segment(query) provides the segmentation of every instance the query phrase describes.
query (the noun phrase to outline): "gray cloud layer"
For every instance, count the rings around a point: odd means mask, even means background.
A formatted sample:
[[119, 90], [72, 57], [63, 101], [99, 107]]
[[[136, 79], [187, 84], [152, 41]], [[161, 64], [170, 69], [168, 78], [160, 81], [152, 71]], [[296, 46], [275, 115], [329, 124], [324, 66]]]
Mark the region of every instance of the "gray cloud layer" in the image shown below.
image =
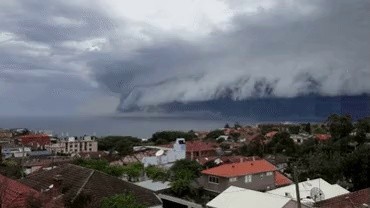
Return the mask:
[[[99, 60], [100, 63], [105, 63], [103, 74], [98, 75], [98, 80], [108, 85], [113, 91], [122, 92], [121, 109], [129, 108], [133, 106], [146, 106], [163, 104], [176, 101], [185, 103], [195, 101], [202, 101], [216, 99], [226, 95], [236, 100], [267, 96], [290, 97], [313, 93], [324, 95], [350, 95], [370, 92], [370, 66], [369, 62], [370, 52], [370, 24], [369, 1], [302, 1], [302, 8], [287, 4], [283, 4], [271, 10], [261, 10], [257, 15], [250, 15], [242, 14], [234, 17], [231, 31], [214, 31], [207, 37], [194, 41], [186, 41], [179, 39], [170, 39], [153, 44], [148, 47], [141, 48], [132, 59], [115, 62], [115, 67], [107, 60]], [[306, 10], [307, 4], [311, 10]]]
[[[71, 90], [81, 94], [108, 92], [117, 94], [121, 101], [118, 108], [123, 110], [138, 107], [154, 106], [174, 102], [186, 103], [211, 100], [226, 96], [238, 101], [254, 97], [292, 97], [313, 93], [324, 95], [353, 95], [370, 92], [370, 20], [370, 1], [366, 0], [349, 1], [345, 0], [328, 1], [310, 0], [294, 1], [284, 0], [270, 8], [262, 8], [253, 12], [238, 11], [245, 6], [243, 1], [225, 1], [234, 13], [227, 29], [213, 28], [209, 34], [193, 38], [185, 38], [180, 34], [172, 33], [148, 24], [120, 19], [101, 9], [100, 5], [84, 1], [43, 2], [37, 1], [5, 1], [0, 11], [0, 86], [5, 85], [14, 90], [16, 82], [28, 83], [42, 82], [44, 87], [60, 91]], [[139, 33], [134, 33], [136, 26], [141, 28]], [[65, 93], [65, 97], [70, 99], [70, 93]]]

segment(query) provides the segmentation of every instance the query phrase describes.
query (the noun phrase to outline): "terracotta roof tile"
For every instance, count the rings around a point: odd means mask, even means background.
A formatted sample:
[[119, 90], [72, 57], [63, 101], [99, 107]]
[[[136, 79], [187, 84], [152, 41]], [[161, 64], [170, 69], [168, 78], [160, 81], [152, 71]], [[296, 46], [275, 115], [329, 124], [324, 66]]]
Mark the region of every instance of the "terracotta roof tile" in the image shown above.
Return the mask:
[[223, 177], [233, 177], [259, 173], [263, 172], [276, 171], [276, 167], [267, 161], [263, 159], [259, 160], [251, 161], [248, 161], [240, 163], [236, 163], [226, 164], [216, 167], [205, 170], [202, 171], [203, 174], [212, 175]]
[[293, 183], [292, 181], [280, 172], [278, 171], [276, 171], [275, 174], [275, 185], [279, 187], [282, 186], [289, 185]]
[[270, 131], [272, 132], [268, 132], [265, 136], [268, 138], [272, 138], [279, 132], [277, 131]]
[[24, 208], [28, 207], [28, 197], [35, 197], [39, 196], [39, 193], [35, 190], [15, 180], [13, 180], [4, 176], [0, 174], [0, 193], [1, 203], [2, 207], [15, 207]]
[[27, 177], [21, 180], [21, 182], [37, 190], [48, 189], [49, 186], [56, 183], [55, 179], [56, 175], [60, 175], [62, 179], [61, 187], [66, 201], [70, 201], [81, 193], [90, 196], [91, 201], [89, 203], [86, 207], [100, 207], [100, 203], [103, 198], [117, 194], [131, 192], [137, 199], [139, 201], [146, 206], [152, 206], [161, 204], [160, 200], [155, 196], [153, 192], [149, 190], [136, 185], [98, 171], [70, 164], [67, 164], [48, 171], [44, 171]]
[[365, 207], [364, 204], [370, 205], [370, 188], [366, 188], [368, 189], [363, 189], [358, 191], [345, 194], [332, 198], [315, 203], [315, 207], [326, 208], [344, 208], [361, 207]]
[[317, 140], [324, 141], [328, 140], [332, 137], [331, 136], [330, 134], [316, 134], [315, 137]]

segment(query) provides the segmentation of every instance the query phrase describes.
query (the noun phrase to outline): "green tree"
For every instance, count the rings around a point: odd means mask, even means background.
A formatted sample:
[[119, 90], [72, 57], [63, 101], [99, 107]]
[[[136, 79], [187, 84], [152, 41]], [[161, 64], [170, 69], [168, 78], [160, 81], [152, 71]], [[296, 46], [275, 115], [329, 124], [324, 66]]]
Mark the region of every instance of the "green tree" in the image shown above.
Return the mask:
[[300, 131], [300, 126], [298, 125], [290, 125], [288, 128], [290, 134], [298, 134]]
[[134, 164], [130, 164], [124, 167], [124, 173], [128, 176], [128, 180], [131, 181], [137, 181], [139, 177], [143, 174], [144, 170], [144, 166], [140, 163], [132, 163]]
[[370, 187], [370, 179], [369, 175], [370, 171], [370, 148], [367, 146], [363, 146], [351, 153], [346, 156], [344, 161], [343, 164], [343, 168], [345, 177], [353, 183], [354, 189], [354, 190], [358, 190], [364, 188]]
[[271, 141], [269, 142], [267, 146], [270, 153], [276, 154], [279, 153], [289, 156], [293, 156], [296, 152], [297, 148], [296, 146], [297, 146], [294, 142], [290, 137], [290, 134], [286, 132], [280, 132], [276, 134], [275, 135]]
[[309, 123], [305, 123], [307, 124], [301, 124], [303, 125], [302, 128], [303, 126], [303, 131], [305, 131], [307, 133], [311, 134], [311, 124]]
[[370, 117], [365, 117], [367, 118], [360, 119], [356, 122], [355, 127], [358, 130], [366, 133], [370, 133]]
[[193, 139], [197, 137], [193, 131], [186, 132], [178, 131], [160, 131], [162, 132], [157, 132], [152, 135], [151, 141], [152, 141], [156, 144], [162, 144], [169, 143], [174, 141], [178, 138], [183, 138], [188, 141]]
[[222, 130], [214, 130], [210, 132], [206, 135], [207, 140], [208, 139], [215, 139], [219, 137], [220, 136], [224, 135], [224, 131]]
[[198, 163], [196, 161], [192, 161], [183, 159], [184, 160], [179, 160], [175, 162], [173, 166], [170, 168], [171, 180], [171, 189], [176, 195], [181, 196], [188, 194], [194, 191], [194, 187], [192, 186], [192, 182], [197, 178], [200, 176], [200, 171], [202, 170], [202, 166]]
[[148, 166], [145, 170], [146, 173], [149, 178], [155, 181], [164, 181], [168, 180], [169, 176], [168, 171], [165, 169], [155, 166]]
[[351, 116], [347, 115], [342, 116], [340, 115], [334, 114], [330, 116], [329, 116], [327, 120], [327, 125], [328, 125], [331, 136], [336, 140], [342, 138], [343, 138], [349, 135], [353, 129], [352, 119]]
[[101, 203], [101, 208], [144, 208], [146, 207], [142, 204], [140, 204], [132, 194], [120, 194], [109, 197], [103, 198], [102, 202]]
[[98, 146], [99, 150], [107, 151], [114, 152], [112, 151], [116, 151], [122, 156], [128, 155], [132, 153], [133, 153], [133, 146], [139, 145], [141, 144], [141, 140], [135, 137], [127, 136], [108, 136], [98, 140], [99, 145]]

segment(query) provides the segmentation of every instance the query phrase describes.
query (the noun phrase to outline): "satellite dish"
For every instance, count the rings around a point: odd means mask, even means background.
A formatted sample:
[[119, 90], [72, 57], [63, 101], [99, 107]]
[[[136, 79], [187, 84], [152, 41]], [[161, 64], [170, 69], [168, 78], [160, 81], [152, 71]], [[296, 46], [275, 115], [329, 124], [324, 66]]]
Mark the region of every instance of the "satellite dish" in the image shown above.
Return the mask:
[[161, 149], [155, 153], [156, 154], [154, 155], [158, 157], [163, 155], [164, 154], [164, 150], [162, 149]]
[[325, 196], [323, 192], [320, 188], [316, 187], [312, 188], [310, 191], [310, 195], [312, 199], [316, 202], [320, 201], [325, 199]]

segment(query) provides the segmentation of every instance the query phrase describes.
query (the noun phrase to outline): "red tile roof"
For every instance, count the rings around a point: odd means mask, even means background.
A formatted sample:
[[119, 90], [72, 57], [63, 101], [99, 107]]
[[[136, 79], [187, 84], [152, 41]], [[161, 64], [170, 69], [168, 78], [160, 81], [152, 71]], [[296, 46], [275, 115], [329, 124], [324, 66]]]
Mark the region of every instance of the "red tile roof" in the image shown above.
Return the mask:
[[328, 140], [332, 137], [331, 136], [330, 134], [316, 134], [315, 137], [317, 140], [324, 141]]
[[267, 161], [263, 159], [259, 160], [251, 161], [248, 161], [240, 163], [236, 163], [226, 164], [216, 167], [205, 170], [202, 171], [202, 174], [212, 175], [216, 176], [225, 177], [233, 177], [259, 173], [272, 171], [276, 171], [277, 169], [276, 167]]
[[211, 151], [216, 149], [217, 144], [215, 143], [199, 141], [200, 140], [197, 140], [193, 141], [187, 141], [186, 144], [186, 150], [187, 152], [196, 151]]
[[363, 189], [358, 191], [345, 194], [332, 198], [315, 203], [315, 207], [326, 208], [344, 208], [361, 207], [365, 207], [364, 204], [370, 205], [370, 188], [366, 188], [368, 189]]
[[15, 180], [13, 180], [4, 176], [0, 174], [0, 189], [1, 207], [13, 207], [24, 208], [28, 207], [28, 203], [29, 197], [30, 197], [34, 198], [39, 196], [39, 193], [35, 190]]
[[275, 185], [279, 187], [282, 186], [289, 185], [293, 183], [292, 181], [280, 172], [278, 171], [276, 171], [275, 174]]
[[29, 145], [33, 147], [37, 147], [44, 146], [48, 144], [50, 144], [50, 138], [48, 135], [42, 134], [29, 134], [31, 135], [26, 135], [20, 136], [17, 138], [21, 143], [25, 145]]
[[219, 159], [221, 162], [221, 164], [226, 163], [234, 163], [248, 161], [257, 160], [261, 159], [261, 158], [257, 156], [250, 157], [234, 155], [232, 156], [220, 156], [222, 157], [216, 156], [209, 156], [199, 157], [196, 159], [199, 164], [203, 165], [209, 162], [214, 161], [217, 159]]

